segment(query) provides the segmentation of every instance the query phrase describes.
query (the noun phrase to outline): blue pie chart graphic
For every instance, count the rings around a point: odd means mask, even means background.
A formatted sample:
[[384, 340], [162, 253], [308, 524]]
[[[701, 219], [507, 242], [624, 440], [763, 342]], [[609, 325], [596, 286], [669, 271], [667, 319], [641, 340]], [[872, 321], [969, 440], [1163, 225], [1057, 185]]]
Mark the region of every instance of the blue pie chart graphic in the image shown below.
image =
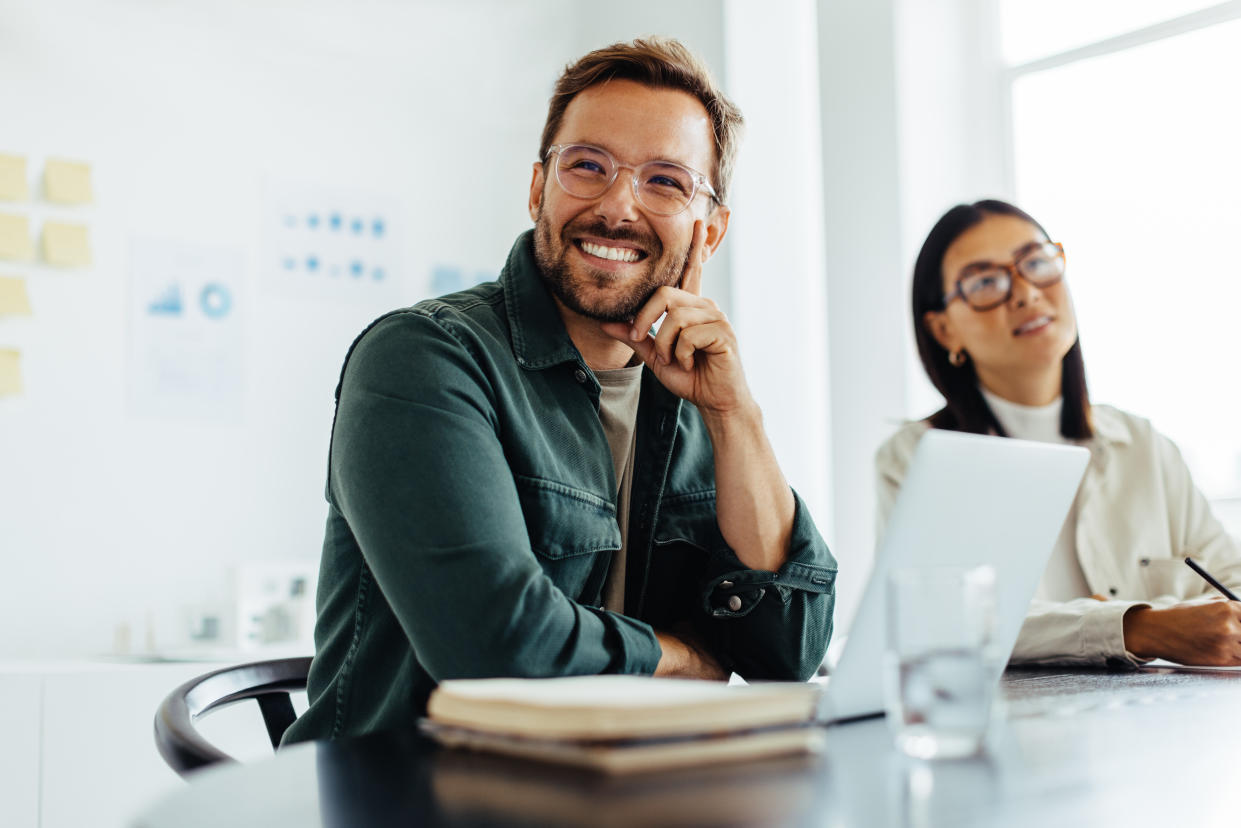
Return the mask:
[[204, 314], [208, 317], [214, 319], [220, 319], [226, 316], [231, 309], [232, 302], [231, 294], [225, 286], [217, 282], [207, 283], [200, 294], [200, 305]]

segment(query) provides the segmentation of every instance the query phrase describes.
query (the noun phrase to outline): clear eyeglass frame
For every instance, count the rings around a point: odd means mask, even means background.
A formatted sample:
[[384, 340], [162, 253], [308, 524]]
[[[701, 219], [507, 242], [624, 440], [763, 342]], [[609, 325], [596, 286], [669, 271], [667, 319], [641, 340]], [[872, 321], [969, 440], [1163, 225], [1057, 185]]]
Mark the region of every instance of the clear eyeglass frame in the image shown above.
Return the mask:
[[[944, 295], [943, 304], [945, 309], [952, 300], [959, 298], [970, 308], [979, 312], [991, 310], [1008, 302], [1012, 297], [1013, 286], [1018, 277], [1039, 288], [1047, 288], [1063, 280], [1066, 267], [1065, 255], [1062, 243], [1049, 241], [1030, 248], [1009, 264], [991, 263], [986, 267], [963, 274], [957, 281], [953, 291]], [[1002, 297], [992, 301], [972, 301], [975, 291], [971, 291], [969, 286], [981, 279], [994, 278], [1000, 274], [1005, 282]], [[1041, 277], [1031, 271], [1030, 263], [1040, 256], [1045, 257], [1057, 265], [1054, 275]]]
[[[579, 186], [566, 185], [561, 176], [561, 163], [553, 164], [553, 172], [558, 185], [567, 193], [577, 198], [592, 199], [600, 197], [612, 187], [622, 169], [629, 169], [633, 194], [637, 202], [653, 213], [664, 216], [677, 215], [689, 207], [700, 192], [704, 193], [718, 204], [723, 204], [704, 174], [677, 162], [656, 159], [637, 165], [620, 164], [608, 151], [596, 146], [587, 144], [557, 144], [549, 147], [545, 159], [548, 163], [553, 155], [563, 158], [566, 152], [576, 149], [588, 150], [601, 156], [610, 164], [611, 174], [600, 179], [597, 189], [584, 190]], [[693, 186], [684, 201], [671, 210], [665, 209], [657, 204], [651, 204], [648, 197], [644, 197], [641, 183], [644, 179], [642, 172], [653, 168], [667, 171], [671, 167], [687, 174]]]

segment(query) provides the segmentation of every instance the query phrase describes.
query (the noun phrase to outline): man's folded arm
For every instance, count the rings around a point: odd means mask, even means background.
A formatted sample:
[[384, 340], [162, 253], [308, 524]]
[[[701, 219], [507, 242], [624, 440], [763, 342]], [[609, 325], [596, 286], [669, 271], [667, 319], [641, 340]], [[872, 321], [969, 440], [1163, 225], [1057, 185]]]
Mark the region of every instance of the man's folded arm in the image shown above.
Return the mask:
[[832, 630], [837, 564], [814, 524], [804, 502], [794, 492], [795, 508], [788, 558], [777, 572], [746, 569], [730, 549], [710, 553], [701, 595], [702, 631], [718, 652], [722, 665], [749, 680], [808, 680], [823, 660]]
[[365, 333], [352, 351], [344, 373], [330, 455], [329, 495], [346, 519], [381, 590], [421, 662], [434, 679], [493, 676], [548, 676], [603, 673], [652, 673], [661, 651], [652, 629], [639, 621], [576, 604], [545, 575], [532, 550], [512, 473], [500, 442], [490, 381], [469, 349], [447, 325], [418, 312], [403, 312], [384, 319]]

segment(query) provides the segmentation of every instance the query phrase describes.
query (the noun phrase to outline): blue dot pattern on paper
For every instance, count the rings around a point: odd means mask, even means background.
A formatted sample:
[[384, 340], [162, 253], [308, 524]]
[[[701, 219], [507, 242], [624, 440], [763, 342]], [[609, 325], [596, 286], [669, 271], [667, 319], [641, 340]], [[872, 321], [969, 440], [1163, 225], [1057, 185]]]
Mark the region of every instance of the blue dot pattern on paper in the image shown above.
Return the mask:
[[356, 235], [362, 234], [364, 230], [364, 221], [360, 218], [355, 218], [351, 221], [350, 230]]
[[330, 215], [329, 222], [331, 230], [338, 231], [342, 228], [342, 218], [340, 214], [335, 212]]
[[371, 227], [373, 236], [377, 238], [382, 237], [386, 230], [385, 221], [381, 218], [375, 218], [372, 222]]
[[306, 264], [307, 270], [314, 272], [318, 270], [320, 262], [316, 256], [309, 256], [306, 260]]
[[385, 278], [386, 274], [383, 268], [379, 267], [372, 268], [372, 276], [373, 280], [377, 281], [381, 281]]
[[286, 257], [283, 261], [283, 265], [284, 269], [289, 270], [294, 270], [296, 267], [296, 261], [291, 257]]
[[312, 213], [307, 216], [307, 225], [311, 230], [315, 229], [319, 226], [320, 220], [319, 215]]
[[364, 267], [363, 263], [359, 260], [352, 260], [350, 267], [350, 275], [356, 278], [363, 276]]
[[463, 274], [460, 268], [446, 265], [439, 265], [432, 270], [432, 293], [437, 295], [455, 292], [461, 290], [465, 287]]

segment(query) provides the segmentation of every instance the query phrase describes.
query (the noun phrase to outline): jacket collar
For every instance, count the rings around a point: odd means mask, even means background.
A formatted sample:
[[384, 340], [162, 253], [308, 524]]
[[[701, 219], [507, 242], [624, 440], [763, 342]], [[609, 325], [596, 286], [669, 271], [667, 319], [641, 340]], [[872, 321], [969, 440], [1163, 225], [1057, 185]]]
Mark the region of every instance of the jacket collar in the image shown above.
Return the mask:
[[1132, 434], [1123, 419], [1110, 406], [1102, 405], [1093, 405], [1091, 409], [1091, 422], [1096, 441], [1105, 445], [1125, 445], [1132, 442]]
[[532, 229], [517, 237], [499, 279], [503, 287], [513, 349], [517, 362], [525, 368], [541, 369], [566, 362], [574, 361], [585, 364], [568, 334], [556, 305], [546, 287], [534, 256]]

